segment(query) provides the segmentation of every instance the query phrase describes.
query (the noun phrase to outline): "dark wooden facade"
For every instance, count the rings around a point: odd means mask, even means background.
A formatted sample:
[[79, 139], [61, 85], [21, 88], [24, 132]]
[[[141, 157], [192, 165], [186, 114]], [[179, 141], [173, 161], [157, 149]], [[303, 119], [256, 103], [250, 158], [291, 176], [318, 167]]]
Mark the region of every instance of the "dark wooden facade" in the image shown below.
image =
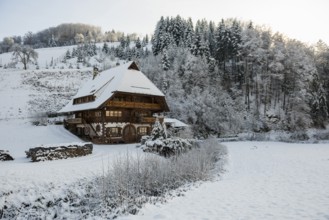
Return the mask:
[[[80, 137], [91, 141], [95, 143], [103, 144], [110, 143], [131, 143], [139, 141], [142, 136], [150, 134], [152, 125], [156, 119], [153, 115], [169, 110], [164, 97], [160, 96], [145, 95], [120, 92], [116, 92], [104, 103], [99, 108], [74, 112], [74, 118], [66, 120], [65, 123], [66, 128]], [[73, 100], [73, 105], [77, 105], [95, 101], [93, 96], [85, 96]]]

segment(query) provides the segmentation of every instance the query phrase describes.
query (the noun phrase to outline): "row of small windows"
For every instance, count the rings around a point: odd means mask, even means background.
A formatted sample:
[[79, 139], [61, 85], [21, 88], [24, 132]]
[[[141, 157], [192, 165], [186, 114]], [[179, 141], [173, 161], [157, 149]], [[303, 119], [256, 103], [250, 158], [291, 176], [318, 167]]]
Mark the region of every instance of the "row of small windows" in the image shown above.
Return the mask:
[[[106, 111], [105, 114], [106, 117], [122, 117], [122, 111]], [[97, 111], [95, 112], [84, 112], [83, 115], [85, 117], [94, 117], [92, 116], [98, 117], [102, 117], [102, 111]], [[78, 118], [82, 117], [82, 113], [79, 113], [75, 116]]]
[[[106, 117], [122, 117], [122, 111], [106, 111], [105, 114]], [[102, 112], [101, 111], [97, 111], [96, 113], [95, 111], [95, 117], [100, 117], [102, 116]]]
[[[133, 96], [117, 96], [113, 98], [113, 101], [131, 102], [151, 103], [156, 103], [156, 101], [154, 97]], [[73, 100], [73, 105], [77, 104], [81, 104], [95, 101], [95, 96], [93, 95], [88, 95], [90, 96], [80, 97]]]
[[[108, 117], [123, 117], [123, 113], [122, 111], [118, 111], [109, 110], [105, 111], [105, 116]], [[102, 117], [102, 111], [89, 112], [87, 111], [83, 113], [84, 118], [85, 117]], [[149, 112], [136, 112], [135, 115], [137, 117], [151, 117], [151, 113]], [[82, 113], [81, 112], [76, 115], [77, 118], [81, 118], [82, 117]]]
[[122, 117], [122, 111], [106, 111], [106, 117]]
[[[106, 128], [107, 137], [108, 136], [114, 137], [118, 136], [121, 136], [122, 131], [121, 133], [122, 128], [116, 127], [109, 127], [111, 128]], [[101, 132], [101, 127], [100, 125], [96, 125], [96, 132]]]
[[95, 101], [95, 97], [93, 96], [84, 96], [86, 97], [82, 97], [74, 99], [73, 102], [74, 106], [76, 104], [81, 104]]
[[148, 133], [148, 127], [139, 127], [138, 130], [138, 134], [141, 135], [147, 135]]
[[[105, 114], [106, 117], [122, 117], [122, 111], [106, 111]], [[102, 112], [101, 111], [97, 111], [96, 113], [95, 111], [95, 117], [100, 117], [102, 116]]]
[[[122, 128], [118, 127], [108, 127], [110, 128], [106, 128], [106, 132], [107, 136], [115, 137], [120, 136], [122, 136]], [[148, 133], [148, 127], [138, 127], [137, 132], [140, 135], [147, 135]], [[96, 132], [101, 132], [101, 127], [100, 125], [96, 125], [96, 129], [95, 127]], [[85, 132], [86, 135], [89, 134], [89, 129], [87, 126]]]
[[135, 102], [150, 103], [155, 103], [155, 101], [154, 97], [150, 97], [136, 96], [117, 96], [113, 98], [113, 101], [131, 102]]

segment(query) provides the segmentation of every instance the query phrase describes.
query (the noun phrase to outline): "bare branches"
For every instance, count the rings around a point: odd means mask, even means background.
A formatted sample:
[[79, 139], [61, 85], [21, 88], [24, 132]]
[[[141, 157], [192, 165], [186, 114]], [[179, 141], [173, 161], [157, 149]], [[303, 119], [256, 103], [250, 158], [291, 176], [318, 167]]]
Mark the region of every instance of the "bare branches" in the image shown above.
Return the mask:
[[27, 64], [33, 61], [36, 61], [38, 57], [38, 54], [32, 47], [24, 45], [25, 46], [21, 45], [15, 44], [12, 49], [13, 53], [13, 56], [16, 61], [19, 62], [23, 63], [25, 71], [27, 68]]

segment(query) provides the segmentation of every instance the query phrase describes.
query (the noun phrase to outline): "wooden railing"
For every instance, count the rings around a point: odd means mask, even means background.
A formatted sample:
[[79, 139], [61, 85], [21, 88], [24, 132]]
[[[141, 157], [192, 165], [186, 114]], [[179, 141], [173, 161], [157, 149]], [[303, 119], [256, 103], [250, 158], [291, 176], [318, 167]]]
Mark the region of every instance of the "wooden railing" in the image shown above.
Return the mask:
[[141, 120], [142, 123], [155, 123], [156, 119], [155, 117], [142, 117]]
[[116, 101], [108, 101], [107, 106], [115, 107], [126, 108], [130, 108], [145, 109], [156, 110], [160, 110], [162, 109], [160, 105], [155, 103], [148, 103], [134, 102]]

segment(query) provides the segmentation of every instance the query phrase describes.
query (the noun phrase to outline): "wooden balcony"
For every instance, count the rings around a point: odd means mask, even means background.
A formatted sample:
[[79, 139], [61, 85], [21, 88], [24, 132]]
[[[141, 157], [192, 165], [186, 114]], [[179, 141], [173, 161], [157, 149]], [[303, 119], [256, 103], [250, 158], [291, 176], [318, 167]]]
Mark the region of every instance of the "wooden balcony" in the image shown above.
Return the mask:
[[141, 109], [156, 110], [160, 110], [162, 109], [160, 105], [155, 103], [147, 103], [135, 102], [117, 101], [108, 101], [107, 106], [123, 108], [128, 108]]
[[65, 121], [69, 124], [81, 124], [82, 122], [82, 118], [74, 118], [72, 119], [68, 119]]
[[155, 123], [156, 119], [155, 117], [142, 117], [141, 120], [142, 123], [153, 123], [151, 124]]

